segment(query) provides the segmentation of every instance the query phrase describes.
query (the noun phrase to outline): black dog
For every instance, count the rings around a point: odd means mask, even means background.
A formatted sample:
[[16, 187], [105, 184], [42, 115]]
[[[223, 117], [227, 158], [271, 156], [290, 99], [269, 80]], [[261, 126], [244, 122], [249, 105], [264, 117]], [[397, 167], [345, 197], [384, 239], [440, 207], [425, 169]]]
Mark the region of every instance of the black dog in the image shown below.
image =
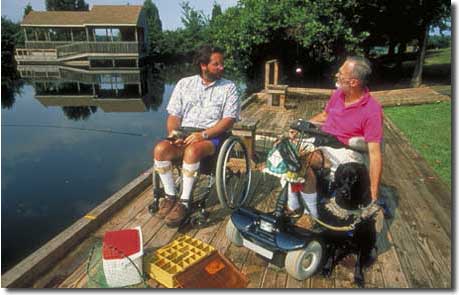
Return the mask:
[[[324, 200], [318, 205], [319, 219], [332, 226], [341, 227], [351, 225], [358, 217], [357, 213], [360, 206], [367, 207], [371, 202], [371, 198], [369, 188], [369, 175], [367, 169], [363, 164], [355, 163], [347, 163], [339, 166], [335, 174], [335, 181], [333, 185], [334, 199]], [[364, 282], [363, 267], [369, 267], [373, 261], [372, 252], [375, 251], [376, 235], [374, 224], [374, 220], [371, 218], [356, 223], [354, 230], [346, 231], [338, 231], [330, 229], [325, 230], [323, 234], [326, 246], [326, 252], [325, 263], [322, 272], [323, 275], [328, 276], [331, 274], [335, 266], [341, 259], [350, 254], [356, 254], [357, 258], [355, 267], [354, 278], [356, 284], [360, 287], [364, 287]], [[349, 214], [353, 212], [356, 214]]]

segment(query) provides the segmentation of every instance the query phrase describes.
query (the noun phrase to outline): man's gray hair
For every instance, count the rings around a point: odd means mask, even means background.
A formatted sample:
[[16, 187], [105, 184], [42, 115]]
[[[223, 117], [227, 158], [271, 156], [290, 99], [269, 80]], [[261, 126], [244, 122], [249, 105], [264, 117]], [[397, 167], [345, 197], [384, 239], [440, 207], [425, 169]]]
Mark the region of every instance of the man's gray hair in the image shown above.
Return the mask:
[[372, 72], [371, 65], [370, 61], [367, 58], [359, 56], [350, 56], [345, 60], [354, 63], [353, 72], [353, 74], [354, 78], [360, 80], [362, 84], [363, 87], [367, 86], [370, 77]]

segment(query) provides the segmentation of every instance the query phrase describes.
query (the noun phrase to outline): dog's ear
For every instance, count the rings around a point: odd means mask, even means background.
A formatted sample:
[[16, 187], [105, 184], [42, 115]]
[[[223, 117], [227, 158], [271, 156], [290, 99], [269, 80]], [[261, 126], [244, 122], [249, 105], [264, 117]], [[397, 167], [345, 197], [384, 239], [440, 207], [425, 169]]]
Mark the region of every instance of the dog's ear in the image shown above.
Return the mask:
[[369, 173], [368, 169], [367, 168], [364, 164], [359, 164], [359, 166], [357, 170], [358, 171], [359, 179], [362, 184], [362, 185], [366, 185], [368, 186], [370, 182]]

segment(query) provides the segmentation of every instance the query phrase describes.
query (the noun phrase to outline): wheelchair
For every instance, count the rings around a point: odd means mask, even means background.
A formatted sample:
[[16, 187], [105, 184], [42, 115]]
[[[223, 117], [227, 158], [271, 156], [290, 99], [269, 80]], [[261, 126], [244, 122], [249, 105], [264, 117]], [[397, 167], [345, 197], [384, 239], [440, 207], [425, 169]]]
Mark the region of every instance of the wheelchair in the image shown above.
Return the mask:
[[[244, 206], [233, 211], [226, 227], [226, 236], [235, 246], [243, 246], [266, 258], [273, 263], [284, 266], [288, 274], [298, 280], [303, 280], [313, 275], [321, 266], [325, 252], [327, 248], [324, 235], [330, 228], [320, 224], [308, 230], [298, 228], [293, 219], [285, 214], [284, 209], [287, 203], [288, 185], [286, 184], [277, 197], [274, 212], [265, 212]], [[341, 144], [309, 123], [300, 119], [294, 123], [290, 127], [300, 132], [300, 142], [304, 135], [308, 137], [317, 136], [320, 144], [338, 148]], [[329, 198], [333, 190], [334, 181], [330, 179], [330, 172], [328, 168], [323, 168], [323, 163], [321, 168], [315, 171], [318, 181], [318, 186], [322, 186], [317, 193], [324, 198]], [[363, 139], [355, 142], [351, 148], [361, 153], [367, 153], [367, 148]], [[292, 161], [289, 162], [288, 156], [281, 155], [289, 167], [297, 165]], [[346, 227], [339, 229], [337, 227], [333, 230], [342, 230]], [[302, 207], [306, 207], [303, 202]]]
[[[190, 203], [190, 214], [183, 224], [189, 223], [193, 226], [206, 226], [209, 214], [206, 210], [206, 205], [215, 189], [218, 201], [223, 208], [232, 210], [248, 204], [250, 200], [249, 192], [251, 184], [252, 174], [250, 166], [250, 160], [247, 149], [241, 139], [228, 132], [224, 135], [224, 139], [218, 151], [212, 155], [202, 159], [191, 194]], [[160, 199], [165, 196], [164, 189], [157, 172], [153, 170], [152, 184], [153, 196], [153, 200], [148, 208], [150, 213], [153, 215], [158, 211]], [[182, 158], [172, 161], [173, 174], [175, 179], [175, 185], [179, 196], [181, 195], [182, 187], [182, 177], [181, 168]], [[190, 133], [202, 131], [202, 129], [190, 128], [181, 128], [184, 137]]]

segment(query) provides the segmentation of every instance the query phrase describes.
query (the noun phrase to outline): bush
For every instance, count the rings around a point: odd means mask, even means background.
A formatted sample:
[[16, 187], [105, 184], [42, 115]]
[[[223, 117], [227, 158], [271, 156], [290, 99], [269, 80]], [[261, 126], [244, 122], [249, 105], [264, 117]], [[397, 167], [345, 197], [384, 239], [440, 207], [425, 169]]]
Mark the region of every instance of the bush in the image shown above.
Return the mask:
[[427, 47], [427, 49], [431, 49], [446, 48], [451, 46], [451, 36], [447, 36], [435, 35], [433, 36], [429, 36]]

